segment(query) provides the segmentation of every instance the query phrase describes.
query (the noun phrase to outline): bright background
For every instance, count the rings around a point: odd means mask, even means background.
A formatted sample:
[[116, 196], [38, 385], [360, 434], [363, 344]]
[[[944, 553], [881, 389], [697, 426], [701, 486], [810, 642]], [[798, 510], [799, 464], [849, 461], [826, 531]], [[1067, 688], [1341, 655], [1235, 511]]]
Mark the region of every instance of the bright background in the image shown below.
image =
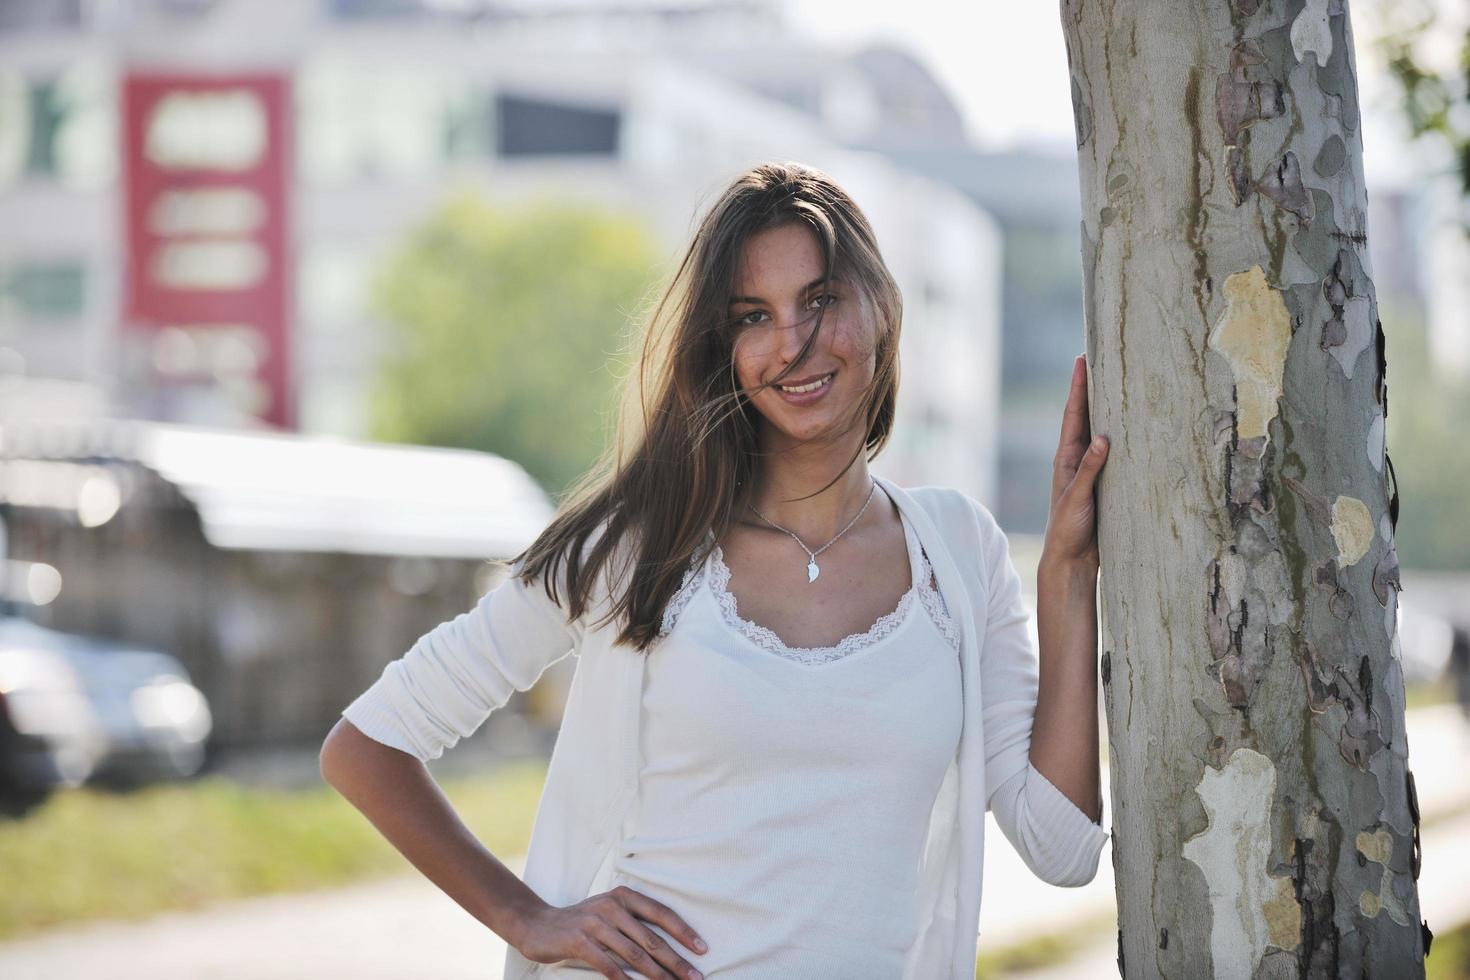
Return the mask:
[[[736, 172], [762, 159], [798, 159], [832, 172], [868, 212], [905, 299], [902, 400], [894, 440], [874, 467], [902, 483], [956, 485], [996, 511], [1026, 583], [1033, 582], [1051, 463], [1072, 357], [1083, 348], [1077, 169], [1065, 53], [1056, 4], [854, 3], [837, 0], [525, 0], [6, 0], [0, 21], [0, 808], [0, 976], [480, 976], [500, 959], [493, 936], [416, 879], [347, 804], [319, 785], [315, 751], [343, 706], [427, 630], [464, 610], [498, 581], [487, 561], [520, 551], [604, 444], [631, 342], [702, 209]], [[1398, 615], [1425, 837], [1424, 909], [1440, 939], [1430, 965], [1452, 976], [1470, 906], [1441, 869], [1470, 865], [1463, 701], [1470, 704], [1470, 318], [1470, 238], [1461, 158], [1470, 130], [1470, 10], [1453, 0], [1353, 3], [1375, 289], [1389, 344], [1389, 436], [1403, 506], [1396, 537], [1405, 588]], [[982, 941], [981, 975], [1092, 976], [1114, 968], [1109, 854], [1092, 886], [1066, 892], [1040, 884], [1000, 846], [988, 866]], [[522, 851], [571, 664], [563, 661], [434, 768], [466, 818], [498, 854]], [[1386, 43], [1398, 36], [1454, 96], [1443, 113], [1421, 92], [1418, 119], [1441, 131], [1417, 139]]]

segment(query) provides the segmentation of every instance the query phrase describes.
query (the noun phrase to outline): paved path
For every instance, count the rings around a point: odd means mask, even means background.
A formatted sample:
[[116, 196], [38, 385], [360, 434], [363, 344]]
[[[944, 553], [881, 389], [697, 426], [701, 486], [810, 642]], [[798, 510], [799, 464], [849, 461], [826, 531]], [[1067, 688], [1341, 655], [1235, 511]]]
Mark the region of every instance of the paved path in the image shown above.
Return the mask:
[[[0, 977], [10, 980], [319, 980], [326, 978], [345, 980], [500, 980], [505, 944], [428, 881], [417, 875], [337, 890], [232, 902], [204, 912], [169, 914], [138, 924], [115, 923], [51, 932], [39, 938], [0, 946]], [[520, 874], [520, 861], [506, 862]]]
[[[504, 947], [498, 939], [423, 878], [412, 876], [332, 891], [238, 901], [204, 912], [165, 915], [140, 923], [109, 923], [48, 933], [36, 938], [0, 946], [0, 976], [10, 980], [312, 980], [325, 976], [369, 980], [430, 977], [446, 980], [499, 980]], [[1424, 917], [1438, 933], [1470, 919], [1470, 893], [1456, 869], [1470, 868], [1470, 777], [1464, 772], [1470, 755], [1470, 729], [1455, 708], [1413, 711], [1409, 721], [1411, 758], [1425, 821], [1420, 897]], [[999, 947], [1074, 924], [1102, 921], [1099, 941], [1066, 965], [1028, 976], [1034, 980], [1092, 980], [1115, 975], [1115, 919], [1110, 849], [1104, 847], [1095, 881], [1076, 889], [1056, 888], [1035, 878], [990, 821], [980, 943]]]

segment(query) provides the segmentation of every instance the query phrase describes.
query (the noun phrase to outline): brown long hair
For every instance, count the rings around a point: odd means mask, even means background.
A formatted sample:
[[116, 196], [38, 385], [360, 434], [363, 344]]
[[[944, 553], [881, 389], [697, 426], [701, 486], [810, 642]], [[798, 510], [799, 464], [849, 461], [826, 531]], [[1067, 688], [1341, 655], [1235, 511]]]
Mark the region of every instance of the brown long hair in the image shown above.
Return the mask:
[[[898, 346], [902, 312], [901, 295], [880, 254], [873, 231], [857, 204], [825, 173], [796, 163], [767, 163], [739, 175], [704, 216], [678, 268], [649, 317], [637, 369], [627, 379], [615, 438], [596, 466], [572, 488], [552, 522], [524, 552], [509, 561], [527, 584], [540, 580], [548, 595], [576, 619], [599, 601], [593, 589], [600, 576], [607, 584], [607, 609], [596, 625], [620, 621], [618, 640], [644, 652], [658, 637], [665, 609], [691, 562], [708, 548], [708, 532], [719, 539], [748, 504], [759, 464], [758, 415], [737, 381], [733, 353], [738, 328], [728, 312], [745, 243], [756, 232], [793, 223], [809, 226], [823, 251], [828, 280], [843, 279], [858, 291], [865, 316], [874, 317], [877, 335], [874, 377], [863, 393], [867, 437], [847, 464], [849, 468], [865, 449], [871, 461], [890, 439], [899, 379]], [[776, 384], [808, 358], [822, 325], [819, 310], [816, 324], [792, 364], [765, 385]]]

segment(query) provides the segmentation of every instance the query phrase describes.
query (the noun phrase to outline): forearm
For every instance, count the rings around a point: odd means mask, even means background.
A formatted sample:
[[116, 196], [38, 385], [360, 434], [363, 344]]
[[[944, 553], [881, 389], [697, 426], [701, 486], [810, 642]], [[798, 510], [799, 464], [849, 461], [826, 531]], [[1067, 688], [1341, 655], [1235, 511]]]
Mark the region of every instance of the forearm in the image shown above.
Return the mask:
[[1101, 818], [1097, 697], [1097, 652], [1096, 569], [1085, 566], [1066, 566], [1049, 563], [1044, 557], [1037, 577], [1037, 619], [1040, 654], [1039, 688], [1029, 753], [1031, 763], [1090, 818], [1098, 822]]
[[343, 718], [327, 738], [320, 753], [322, 777], [368, 818], [375, 828], [424, 875], [483, 924], [514, 946], [517, 925], [528, 911], [546, 904], [472, 835], [421, 761], [410, 755], [375, 741]]

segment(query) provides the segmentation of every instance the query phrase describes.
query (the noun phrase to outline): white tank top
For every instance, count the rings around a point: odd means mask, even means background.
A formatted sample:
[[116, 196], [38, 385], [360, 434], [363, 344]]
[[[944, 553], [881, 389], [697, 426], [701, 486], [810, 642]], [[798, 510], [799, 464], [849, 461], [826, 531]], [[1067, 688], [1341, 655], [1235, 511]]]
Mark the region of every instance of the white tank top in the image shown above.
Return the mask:
[[[912, 583], [898, 605], [866, 631], [824, 648], [787, 648], [770, 630], [742, 619], [728, 585], [730, 573], [718, 548], [689, 572], [665, 614], [663, 639], [650, 649], [645, 677], [638, 800], [625, 823], [623, 843], [603, 862], [589, 895], [622, 884], [657, 899], [682, 916], [710, 945], [703, 957], [673, 941], [684, 957], [708, 977], [895, 980], [917, 933], [917, 885], [921, 851], [934, 798], [957, 747], [962, 718], [958, 631], [934, 586], [926, 557], [905, 520]], [[586, 980], [593, 971], [565, 962], [544, 967], [542, 976]]]

